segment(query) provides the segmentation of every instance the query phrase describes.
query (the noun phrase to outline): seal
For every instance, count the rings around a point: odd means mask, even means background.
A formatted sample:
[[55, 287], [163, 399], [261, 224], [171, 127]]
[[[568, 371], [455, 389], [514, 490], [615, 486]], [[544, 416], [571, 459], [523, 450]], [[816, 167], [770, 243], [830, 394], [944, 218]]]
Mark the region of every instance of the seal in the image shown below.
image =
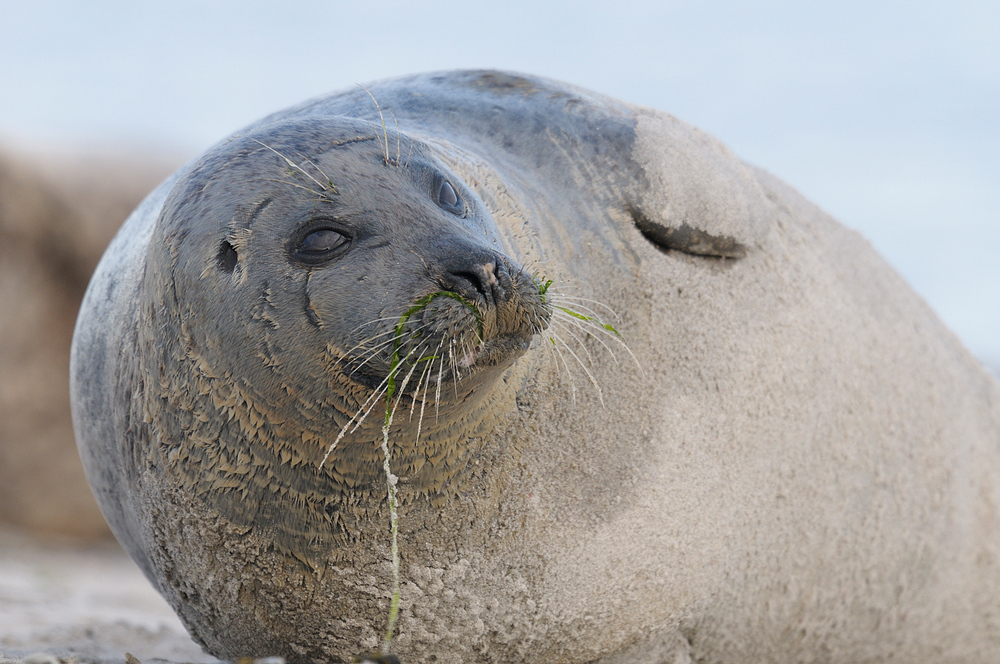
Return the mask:
[[415, 76], [323, 97], [268, 117], [220, 143], [162, 184], [130, 217], [108, 249], [88, 289], [75, 333], [71, 367], [74, 422], [87, 477], [116, 536], [208, 652], [222, 658], [280, 655], [292, 662], [342, 661], [377, 650], [405, 661], [470, 662], [859, 661], [987, 661], [1000, 647], [1000, 494], [1000, 387], [858, 234], [844, 228], [771, 175], [743, 163], [717, 141], [668, 115], [543, 79], [487, 70]]

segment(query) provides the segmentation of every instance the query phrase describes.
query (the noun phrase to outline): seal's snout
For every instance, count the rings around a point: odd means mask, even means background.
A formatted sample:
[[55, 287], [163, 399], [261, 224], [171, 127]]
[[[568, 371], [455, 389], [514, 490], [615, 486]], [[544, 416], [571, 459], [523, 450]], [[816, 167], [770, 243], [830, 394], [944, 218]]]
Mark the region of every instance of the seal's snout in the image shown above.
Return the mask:
[[417, 298], [406, 315], [404, 327], [398, 327], [397, 332], [406, 329], [406, 337], [399, 350], [400, 357], [418, 353], [417, 347], [427, 347], [430, 357], [445, 353], [454, 358], [454, 368], [461, 369], [507, 366], [528, 349], [535, 335], [547, 327], [551, 313], [535, 280], [513, 259], [489, 247], [471, 245], [459, 238], [437, 246], [444, 248], [437, 255], [437, 271], [432, 283], [440, 290]]
[[503, 258], [490, 251], [478, 251], [478, 252], [459, 254], [452, 257], [442, 278], [442, 286], [447, 290], [454, 292], [484, 308], [494, 308], [504, 300], [511, 289], [510, 273]]
[[518, 337], [525, 345], [532, 336], [547, 326], [549, 314], [540, 291], [531, 277], [512, 259], [501, 253], [488, 249], [470, 249], [456, 245], [443, 263], [440, 285], [443, 289], [456, 294], [468, 304], [474, 306], [481, 316], [483, 341], [489, 341], [499, 337]]

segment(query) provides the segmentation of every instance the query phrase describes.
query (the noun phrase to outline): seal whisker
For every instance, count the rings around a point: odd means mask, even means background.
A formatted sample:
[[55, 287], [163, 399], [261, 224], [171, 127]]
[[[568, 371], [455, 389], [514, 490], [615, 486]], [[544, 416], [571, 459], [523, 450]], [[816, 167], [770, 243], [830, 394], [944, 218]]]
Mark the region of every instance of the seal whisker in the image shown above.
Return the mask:
[[451, 367], [453, 376], [453, 386], [456, 399], [458, 398], [457, 386], [459, 378], [459, 376], [456, 365], [454, 343], [453, 339], [449, 341], [449, 354]]
[[[379, 385], [380, 389], [383, 384], [389, 386], [387, 389], [395, 390], [394, 385], [395, 376], [398, 374], [398, 368], [404, 364], [410, 357], [420, 350], [423, 344], [419, 344], [405, 354], [403, 357], [399, 359], [394, 368], [391, 370]], [[417, 365], [415, 363], [407, 376], [406, 380], [408, 380], [410, 375]], [[402, 388], [400, 388], [399, 392], [402, 392]], [[355, 429], [356, 430], [358, 425], [356, 424]], [[405, 380], [403, 384], [405, 387]]]
[[[358, 350], [364, 350], [366, 353], [372, 350], [376, 350], [387, 344], [395, 340], [395, 330], [389, 329], [370, 336], [360, 341], [345, 352], [349, 355]], [[392, 336], [388, 341], [379, 341], [377, 346], [373, 347], [367, 345], [386, 336]]]
[[564, 340], [560, 340], [565, 348], [574, 358], [585, 373], [590, 381], [594, 386], [598, 393], [599, 400], [602, 406], [604, 406], [603, 396], [603, 392], [594, 376], [581, 359]]
[[613, 341], [619, 344], [627, 352], [643, 378], [646, 376], [643, 366], [625, 341], [619, 334], [610, 332], [602, 325], [591, 323], [590, 327], [597, 332], [606, 336]]
[[383, 153], [384, 163], [388, 165], [390, 162], [388, 150], [388, 142], [386, 125], [380, 105], [372, 93], [363, 86], [359, 84], [357, 85], [366, 92], [375, 104], [379, 115], [382, 127], [384, 140], [379, 140], [379, 143], [382, 148]]
[[559, 320], [552, 320], [550, 324], [555, 327], [563, 331], [575, 340], [574, 341], [583, 349], [584, 354], [585, 354], [590, 365], [593, 366], [594, 362], [593, 358], [589, 350], [580, 338], [575, 335], [570, 327], [561, 319]]
[[588, 327], [591, 331], [587, 333], [596, 339], [594, 332], [607, 336], [623, 347], [630, 356], [644, 378], [645, 376], [643, 367], [622, 337], [615, 328], [607, 324], [601, 322], [599, 319], [582, 315], [570, 309], [557, 305], [553, 305], [553, 320], [565, 320], [572, 319], [584, 327]]
[[427, 362], [424, 366], [411, 396], [411, 402], [409, 412], [408, 421], [412, 421], [413, 416], [419, 396], [420, 390], [425, 378], [428, 374], [429, 368], [432, 362]]
[[395, 341], [395, 338], [380, 343], [374, 347], [366, 350], [363, 354], [359, 355], [358, 359], [365, 358], [352, 369], [348, 376], [351, 376], [371, 361], [376, 358], [381, 350]]
[[[374, 335], [363, 341], [359, 345], [387, 334], [393, 335], [391, 341], [396, 341], [397, 330], [395, 326], [381, 333]], [[418, 326], [407, 329], [406, 331], [411, 338], [417, 333], [423, 330], [433, 323], [433, 321], [424, 321]], [[387, 320], [394, 320], [392, 319], [384, 319]]]
[[571, 388], [571, 398], [573, 403], [576, 404], [576, 386], [567, 362], [560, 349], [559, 344], [565, 345], [565, 343], [558, 334], [558, 333], [550, 328], [551, 335], [549, 338], [557, 354], [557, 356], [562, 362], [563, 367]]
[[[320, 465], [322, 467], [329, 455], [344, 436], [348, 433], [352, 433], [358, 429], [383, 396], [389, 391], [389, 385], [392, 374], [390, 373], [379, 385], [369, 398], [364, 402], [360, 408], [342, 429], [335, 440], [330, 446]], [[400, 362], [404, 361], [418, 349], [414, 348]], [[361, 415], [349, 432], [348, 429], [360, 413]], [[413, 370], [412, 368], [410, 373], [406, 376], [407, 381]]]
[[[387, 329], [372, 335], [358, 342], [346, 351], [345, 355], [349, 355], [362, 348], [365, 353], [377, 350], [394, 341], [395, 337], [395, 329]], [[374, 347], [367, 347], [368, 344], [381, 338], [381, 337], [390, 336], [392, 337], [386, 341], [380, 342]], [[374, 322], [379, 322], [392, 319], [385, 318]]]
[[420, 397], [420, 391], [428, 372], [429, 363], [425, 363], [423, 367], [411, 395], [411, 402], [409, 407], [408, 422], [412, 422], [412, 418], [416, 410], [417, 403]]
[[356, 354], [356, 360], [362, 360], [361, 364], [357, 365], [351, 372], [350, 376], [365, 363], [371, 359], [392, 342], [392, 340], [379, 340], [382, 335], [378, 335], [369, 341], [378, 341], [374, 346], [368, 346], [365, 341], [355, 346], [344, 355], [350, 356]]
[[[395, 331], [391, 330], [387, 332], [393, 334], [392, 338], [386, 341], [380, 343], [374, 347], [369, 349], [358, 358], [366, 358], [353, 368], [347, 376], [351, 376], [366, 364], [377, 356], [378, 352], [390, 344], [396, 341]], [[429, 326], [432, 322], [426, 322], [410, 331], [411, 334], [420, 331]], [[372, 338], [377, 338], [384, 335], [380, 334]]]
[[[424, 392], [421, 404], [420, 413], [418, 419], [415, 445], [419, 446], [420, 434], [422, 429], [422, 425], [426, 404], [427, 391], [430, 381], [430, 371], [432, 370], [433, 360], [427, 363], [426, 369], [428, 373], [427, 379], [424, 383]], [[443, 339], [438, 345], [434, 352], [435, 356], [439, 352], [443, 344]]]
[[561, 293], [554, 293], [551, 301], [554, 305], [560, 301], [569, 301], [574, 303], [574, 307], [591, 315], [599, 319], [600, 317], [594, 310], [585, 305], [580, 303], [587, 303], [596, 305], [606, 310], [620, 323], [622, 319], [611, 307], [599, 301], [592, 299], [566, 295]]
[[[342, 428], [337, 437], [329, 447], [320, 464], [320, 468], [324, 465], [330, 454], [344, 436], [357, 430], [365, 420], [379, 400], [388, 390], [388, 386], [393, 374], [389, 374], [375, 389], [372, 394], [360, 407], [356, 413]], [[400, 362], [404, 361], [418, 349], [414, 347]], [[352, 423], [354, 423], [353, 428], [350, 428]]]
[[441, 353], [439, 360], [439, 365], [435, 395], [435, 422], [437, 422], [439, 413], [440, 400], [442, 376], [444, 361], [444, 353]]
[[618, 365], [618, 357], [610, 346], [599, 336], [595, 334], [593, 329], [572, 317], [553, 316], [548, 323], [551, 325], [560, 325], [568, 331], [567, 325], [575, 327], [581, 332], [603, 346], [614, 361]]
[[352, 433], [357, 430], [374, 407], [388, 390], [389, 379], [387, 377], [364, 403], [361, 408], [363, 412], [360, 418], [355, 423], [348, 433]]
[[404, 169], [408, 168], [408, 164], [411, 156], [414, 143], [412, 137], [409, 141], [408, 153], [407, 154], [407, 159], [403, 166]]
[[[321, 190], [325, 190], [325, 186], [318, 180], [289, 158], [274, 148], [266, 144], [255, 138], [250, 139], [283, 159], [288, 164], [290, 168], [297, 170], [316, 184]], [[336, 188], [334, 187], [330, 190], [335, 194], [337, 193]]]
[[400, 136], [399, 125], [398, 120], [394, 114], [391, 109], [387, 109], [387, 110], [393, 118], [396, 128], [396, 149], [396, 155], [395, 166], [398, 168], [400, 165]]
[[[372, 319], [358, 325], [353, 328], [348, 332], [348, 336], [352, 335], [365, 327], [379, 323], [392, 321], [394, 323], [398, 321], [398, 316], [385, 316], [378, 318]], [[386, 332], [392, 332], [395, 330], [389, 330]]]
[[468, 339], [464, 339], [462, 343], [462, 353], [458, 361], [458, 365], [460, 369], [469, 369], [475, 361], [475, 354], [476, 346], [471, 343]]
[[331, 190], [334, 194], [338, 193], [331, 177], [309, 158], [298, 152], [296, 152], [297, 155], [310, 165], [325, 178]]
[[[393, 412], [397, 409], [399, 404], [405, 393], [406, 387], [414, 372], [419, 365], [419, 362], [415, 362], [411, 367], [409, 371], [405, 376], [400, 386], [397, 391], [396, 399], [391, 408]], [[411, 351], [407, 356], [408, 357], [416, 352], [421, 346], [418, 346]], [[402, 359], [399, 363], [402, 364]]]
[[[367, 416], [371, 409], [370, 408], [362, 414], [365, 407], [369, 402], [373, 402], [372, 407], [385, 392], [387, 388], [380, 386], [343, 427], [342, 427], [334, 441], [328, 447], [318, 467], [322, 468], [332, 452], [347, 433], [350, 426], [361, 415], [360, 419], [352, 431], [357, 429]], [[387, 386], [387, 380], [383, 383]]]
[[[555, 306], [562, 302], [572, 305], [572, 309], [588, 313], [596, 319], [601, 321], [602, 315], [595, 310], [600, 309], [607, 312], [616, 322], [621, 323], [622, 319], [615, 309], [604, 302], [592, 298], [574, 294], [574, 292], [583, 290], [583, 286], [576, 286], [560, 281], [557, 288], [552, 286], [546, 294], [550, 296], [549, 303]], [[588, 287], [587, 292], [591, 292]]]
[[433, 362], [438, 356], [437, 354], [443, 344], [443, 338], [430, 356], [423, 357], [417, 361], [426, 362], [425, 367], [412, 397], [413, 401], [411, 405], [410, 416], [412, 420], [412, 417], [421, 383], [424, 383], [424, 393], [423, 400], [426, 400], [427, 389], [429, 385], [432, 372]]
[[282, 180], [271, 178], [266, 178], [265, 181], [277, 183], [301, 189], [316, 196], [316, 200], [328, 200], [324, 194], [313, 189], [297, 183], [286, 180]]

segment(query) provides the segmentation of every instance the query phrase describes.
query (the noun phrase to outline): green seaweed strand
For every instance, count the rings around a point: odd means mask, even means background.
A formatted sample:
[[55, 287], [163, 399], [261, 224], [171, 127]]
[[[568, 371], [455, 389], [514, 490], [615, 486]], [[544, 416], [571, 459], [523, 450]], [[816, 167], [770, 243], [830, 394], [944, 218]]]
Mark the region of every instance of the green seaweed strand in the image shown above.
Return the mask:
[[441, 296], [453, 298], [463, 304], [473, 315], [477, 322], [477, 335], [479, 339], [483, 339], [483, 322], [481, 313], [472, 303], [457, 293], [446, 291], [437, 291], [419, 299], [405, 312], [401, 316], [395, 329], [394, 346], [390, 367], [387, 391], [387, 400], [386, 423], [391, 418], [389, 402], [395, 391], [395, 381], [401, 360], [399, 354], [405, 324], [412, 315], [427, 307], [433, 299]]
[[[394, 344], [387, 384], [386, 399], [386, 408], [382, 433], [382, 448], [384, 455], [384, 470], [387, 481], [387, 490], [390, 518], [391, 540], [392, 592], [386, 631], [381, 653], [387, 657], [390, 653], [391, 643], [399, 612], [400, 596], [400, 582], [399, 578], [400, 560], [398, 544], [398, 512], [397, 489], [398, 478], [391, 471], [388, 438], [393, 414], [392, 399], [396, 391], [396, 378], [401, 364], [400, 351], [405, 325], [411, 316], [425, 308], [436, 298], [442, 296], [454, 299], [462, 303], [473, 315], [477, 322], [477, 336], [483, 339], [483, 322], [481, 314], [472, 303], [457, 293], [445, 291], [439, 291], [420, 298], [402, 314], [395, 329]], [[418, 361], [425, 361], [433, 359], [438, 356], [421, 357]]]
[[387, 489], [390, 514], [391, 540], [392, 592], [386, 631], [382, 649], [382, 655], [389, 655], [395, 624], [398, 618], [400, 598], [400, 584], [399, 575], [400, 561], [398, 543], [397, 494], [396, 486], [398, 479], [390, 470], [390, 459], [388, 445], [388, 435], [391, 422], [391, 410], [387, 407], [387, 414], [383, 430], [382, 448], [384, 453], [384, 469], [387, 480]]
[[621, 336], [619, 332], [611, 325], [600, 321], [593, 317], [584, 315], [562, 306], [552, 305], [557, 309], [577, 319], [598, 324], [605, 329], [613, 333], [620, 338]]

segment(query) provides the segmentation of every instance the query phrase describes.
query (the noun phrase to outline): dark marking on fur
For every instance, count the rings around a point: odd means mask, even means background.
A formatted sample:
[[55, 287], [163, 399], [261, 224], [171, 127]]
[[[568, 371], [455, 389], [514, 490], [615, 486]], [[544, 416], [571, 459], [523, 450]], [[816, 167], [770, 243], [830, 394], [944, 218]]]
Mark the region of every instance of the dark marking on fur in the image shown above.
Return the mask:
[[304, 302], [304, 313], [311, 324], [320, 329], [323, 329], [323, 322], [313, 305], [309, 292], [312, 275], [312, 271], [310, 271], [303, 290]]
[[246, 221], [246, 227], [249, 228], [259, 216], [261, 214], [267, 209], [273, 201], [273, 197], [267, 197], [253, 207], [247, 216]]
[[636, 227], [645, 238], [663, 250], [675, 250], [692, 255], [731, 258], [744, 258], [747, 253], [747, 247], [741, 244], [731, 237], [713, 235], [684, 223], [675, 228], [669, 228], [651, 220], [637, 208], [630, 205], [627, 209]]
[[219, 268], [224, 271], [231, 274], [235, 269], [238, 262], [238, 256], [237, 252], [231, 243], [227, 240], [223, 240], [220, 246], [217, 256], [217, 260]]

